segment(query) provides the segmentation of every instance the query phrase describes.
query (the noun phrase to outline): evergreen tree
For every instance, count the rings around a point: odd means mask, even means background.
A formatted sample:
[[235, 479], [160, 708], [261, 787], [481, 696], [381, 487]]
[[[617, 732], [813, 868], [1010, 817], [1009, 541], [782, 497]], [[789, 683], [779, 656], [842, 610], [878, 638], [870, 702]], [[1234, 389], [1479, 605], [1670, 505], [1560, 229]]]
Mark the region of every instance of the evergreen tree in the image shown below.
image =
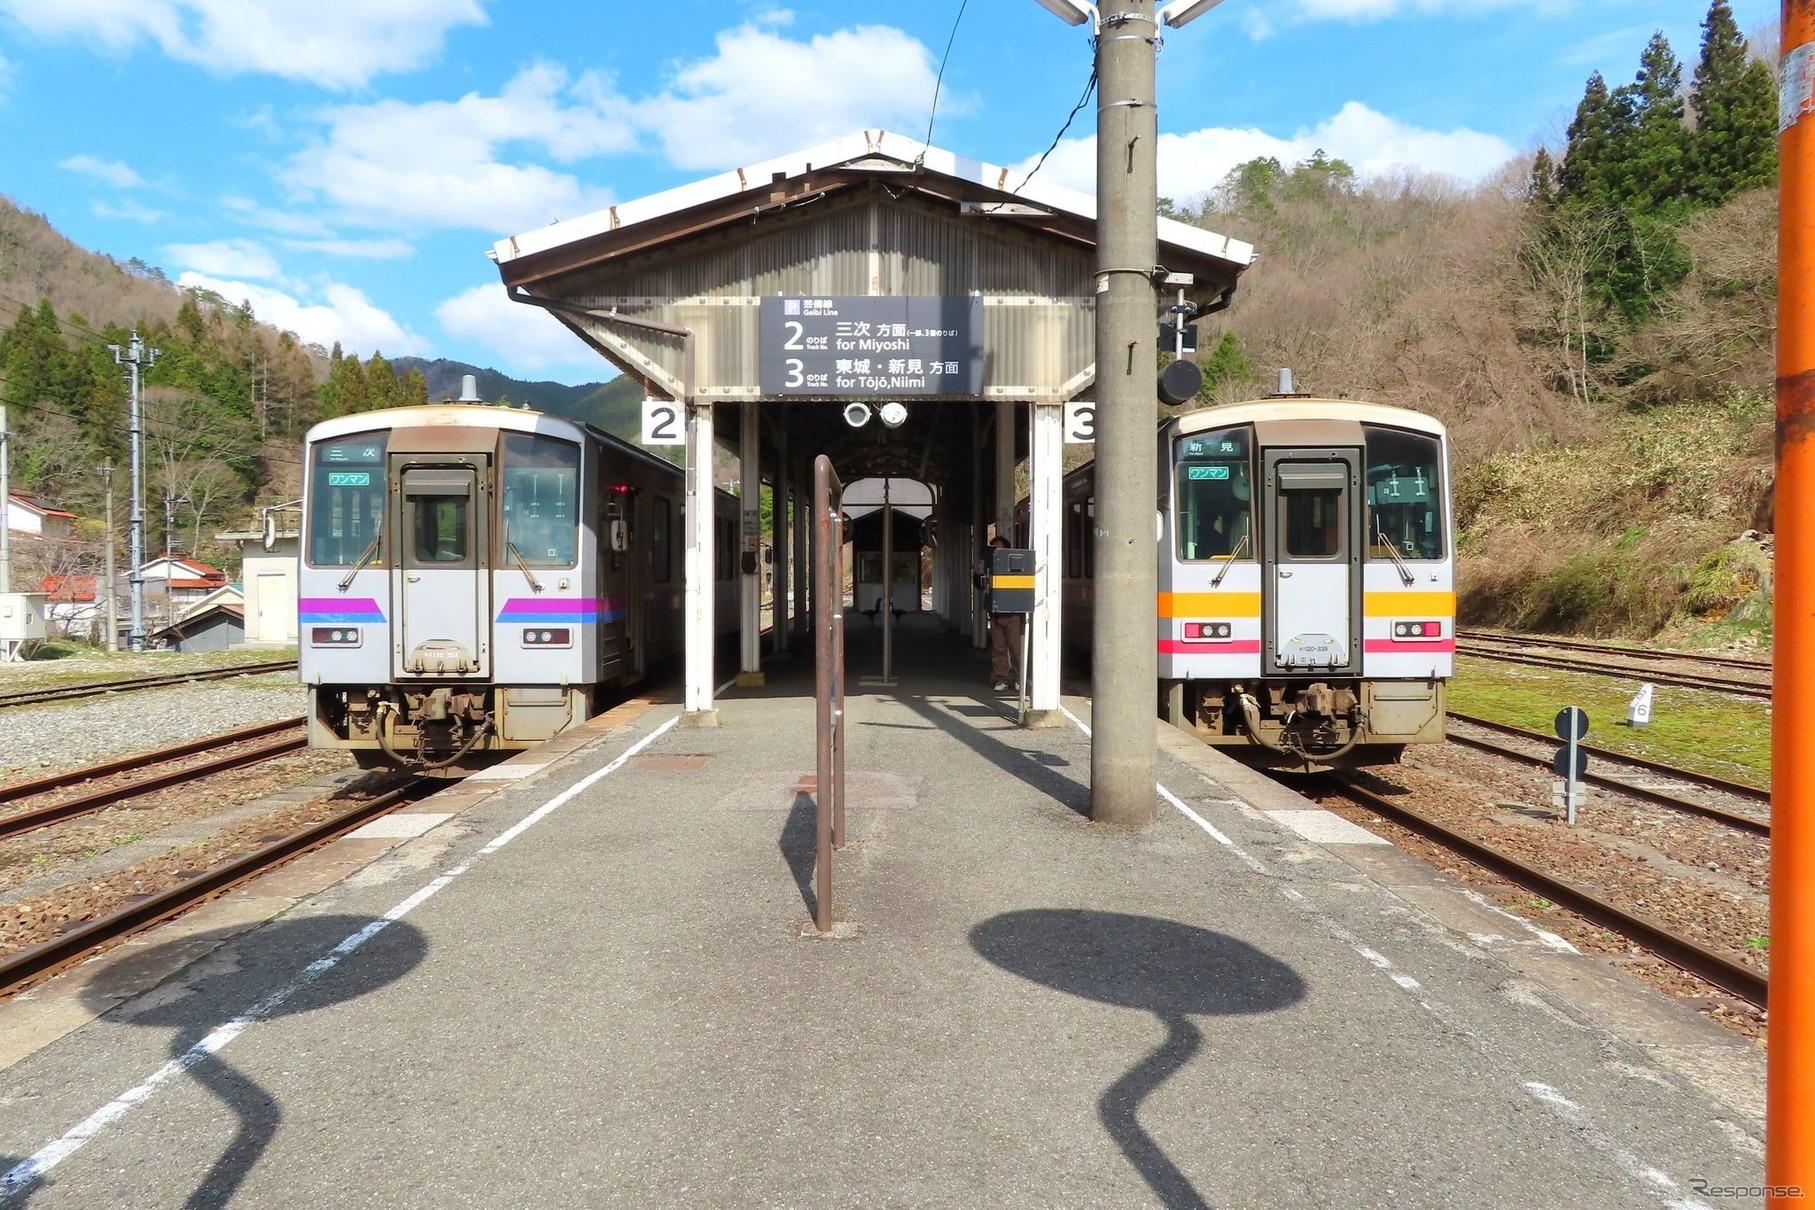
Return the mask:
[[374, 409], [389, 408], [400, 405], [400, 383], [391, 363], [377, 350], [366, 364], [366, 377], [367, 391], [370, 401], [369, 406]]
[[402, 380], [401, 397], [398, 402], [402, 406], [417, 405], [425, 405], [429, 402], [427, 381], [420, 368], [412, 368]]
[[365, 370], [357, 355], [346, 355], [332, 362], [328, 379], [321, 387], [321, 414], [324, 419], [353, 414], [372, 409]]
[[1575, 115], [1567, 130], [1568, 140], [1563, 163], [1556, 176], [1559, 201], [1578, 203], [1607, 204], [1613, 201], [1613, 188], [1610, 181], [1612, 162], [1625, 120], [1615, 99], [1610, 93], [1599, 71], [1590, 76]]
[[1687, 193], [1695, 202], [1716, 205], [1738, 192], [1771, 184], [1777, 175], [1777, 96], [1770, 70], [1763, 62], [1748, 60], [1746, 43], [1739, 31], [1727, 0], [1713, 0], [1703, 27], [1701, 57], [1694, 74], [1688, 102], [1695, 121], [1689, 141]]
[[1534, 157], [1530, 180], [1527, 191], [1527, 201], [1540, 212], [1547, 212], [1555, 207], [1558, 199], [1557, 166], [1546, 148], [1540, 147]]
[[1682, 67], [1661, 31], [1653, 35], [1641, 57], [1640, 68], [1635, 82], [1616, 91], [1613, 109], [1623, 122], [1616, 132], [1610, 166], [1614, 202], [1653, 212], [1685, 199], [1685, 168], [1688, 146], [1682, 95]]

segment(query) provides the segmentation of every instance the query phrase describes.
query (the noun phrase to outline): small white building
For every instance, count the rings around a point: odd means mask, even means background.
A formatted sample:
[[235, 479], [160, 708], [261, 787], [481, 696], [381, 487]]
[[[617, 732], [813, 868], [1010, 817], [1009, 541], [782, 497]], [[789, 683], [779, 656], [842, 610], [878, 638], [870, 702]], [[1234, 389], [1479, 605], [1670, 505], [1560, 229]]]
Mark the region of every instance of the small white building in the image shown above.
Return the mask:
[[18, 493], [9, 493], [5, 524], [10, 532], [53, 540], [67, 539], [72, 535], [76, 514], [55, 508], [42, 499]]
[[264, 534], [258, 531], [239, 531], [216, 534], [217, 539], [238, 542], [242, 557], [241, 581], [244, 595], [244, 647], [289, 646], [298, 643], [298, 574], [300, 551], [300, 533], [279, 530], [275, 534], [271, 550], [265, 549]]

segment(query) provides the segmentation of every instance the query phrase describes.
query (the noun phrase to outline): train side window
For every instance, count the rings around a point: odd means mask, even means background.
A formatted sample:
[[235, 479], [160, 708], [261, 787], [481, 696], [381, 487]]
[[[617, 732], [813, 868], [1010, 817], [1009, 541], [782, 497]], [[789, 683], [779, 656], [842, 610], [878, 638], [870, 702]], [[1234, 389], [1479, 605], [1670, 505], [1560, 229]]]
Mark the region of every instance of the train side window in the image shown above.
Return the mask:
[[1443, 462], [1441, 444], [1435, 436], [1376, 426], [1364, 426], [1367, 468], [1367, 539], [1370, 558], [1390, 559], [1395, 552], [1406, 560], [1438, 560], [1445, 556], [1441, 474]]
[[669, 582], [673, 575], [672, 522], [673, 506], [670, 498], [659, 495], [652, 498], [651, 521], [651, 540], [652, 578], [655, 582]]
[[[310, 453], [309, 507], [305, 543], [309, 564], [316, 567], [350, 567], [364, 555], [375, 539], [382, 537], [386, 488], [385, 460], [388, 436], [385, 432], [356, 434], [315, 444]], [[382, 540], [375, 557], [367, 560], [368, 566], [386, 566]]]
[[1244, 426], [1179, 437], [1175, 443], [1176, 483], [1174, 519], [1178, 557], [1185, 562], [1256, 555], [1252, 539], [1253, 518], [1251, 448], [1251, 430]]

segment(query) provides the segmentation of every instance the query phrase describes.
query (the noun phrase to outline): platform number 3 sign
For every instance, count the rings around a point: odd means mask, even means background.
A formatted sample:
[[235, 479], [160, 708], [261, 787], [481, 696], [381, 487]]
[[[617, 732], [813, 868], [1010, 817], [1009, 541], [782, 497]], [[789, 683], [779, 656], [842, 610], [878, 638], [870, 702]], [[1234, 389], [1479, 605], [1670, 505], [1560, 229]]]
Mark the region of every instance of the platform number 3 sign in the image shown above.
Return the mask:
[[644, 398], [642, 410], [642, 444], [648, 446], [685, 444], [685, 428], [682, 405], [675, 401], [655, 398]]
[[1095, 439], [1095, 403], [1089, 400], [1073, 399], [1065, 402], [1063, 417], [1065, 444], [1093, 444]]

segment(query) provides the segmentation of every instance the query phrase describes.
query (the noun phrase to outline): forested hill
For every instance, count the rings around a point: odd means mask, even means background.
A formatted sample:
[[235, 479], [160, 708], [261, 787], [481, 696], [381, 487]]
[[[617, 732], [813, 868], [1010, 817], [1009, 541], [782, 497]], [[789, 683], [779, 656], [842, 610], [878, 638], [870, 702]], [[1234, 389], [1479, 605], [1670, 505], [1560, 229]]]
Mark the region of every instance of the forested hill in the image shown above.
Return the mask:
[[[550, 381], [530, 381], [515, 379], [491, 369], [451, 360], [401, 357], [392, 364], [399, 373], [420, 372], [426, 381], [430, 401], [459, 397], [464, 374], [475, 375], [479, 397], [490, 403], [520, 405], [594, 425], [619, 436], [633, 438], [640, 430], [640, 407], [644, 392], [635, 380], [622, 376], [603, 383], [596, 382], [572, 386]], [[601, 371], [608, 367], [601, 358]]]

